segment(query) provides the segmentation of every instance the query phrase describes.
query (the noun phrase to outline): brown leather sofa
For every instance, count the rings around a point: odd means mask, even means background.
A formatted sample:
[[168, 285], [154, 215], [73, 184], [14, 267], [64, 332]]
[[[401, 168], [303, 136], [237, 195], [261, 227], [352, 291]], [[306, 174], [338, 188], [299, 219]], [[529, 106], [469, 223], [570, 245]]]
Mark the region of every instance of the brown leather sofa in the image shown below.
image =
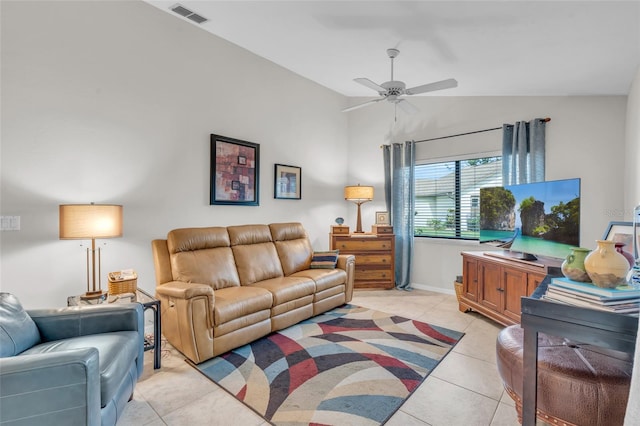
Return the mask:
[[156, 277], [156, 296], [161, 302], [162, 331], [167, 340], [193, 362], [199, 363], [278, 330], [282, 329], [351, 301], [355, 262], [354, 256], [339, 255], [336, 269], [311, 269], [313, 249], [301, 223], [277, 223], [268, 225], [248, 225], [238, 226], [176, 229], [169, 232], [166, 240], [153, 240], [152, 245]]

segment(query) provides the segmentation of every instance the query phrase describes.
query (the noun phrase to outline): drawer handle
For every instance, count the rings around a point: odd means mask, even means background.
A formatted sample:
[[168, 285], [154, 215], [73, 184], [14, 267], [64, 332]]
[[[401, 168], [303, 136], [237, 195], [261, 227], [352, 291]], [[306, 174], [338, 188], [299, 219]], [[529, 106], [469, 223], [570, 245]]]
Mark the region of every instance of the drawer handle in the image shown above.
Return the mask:
[[386, 259], [382, 259], [382, 263], [386, 263]]
[[346, 248], [345, 244], [342, 244], [341, 246], [343, 249]]

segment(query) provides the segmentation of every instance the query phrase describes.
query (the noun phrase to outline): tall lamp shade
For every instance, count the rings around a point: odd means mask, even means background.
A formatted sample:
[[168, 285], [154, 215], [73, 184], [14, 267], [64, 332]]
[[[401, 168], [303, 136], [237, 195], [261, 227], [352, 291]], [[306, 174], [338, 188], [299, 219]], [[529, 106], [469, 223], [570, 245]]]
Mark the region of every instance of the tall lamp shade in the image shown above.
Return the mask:
[[[102, 297], [104, 293], [101, 288], [100, 269], [100, 249], [95, 247], [95, 240], [100, 239], [121, 237], [123, 233], [123, 205], [92, 204], [71, 204], [59, 206], [59, 239], [88, 239], [92, 241], [91, 249], [87, 248], [87, 291], [83, 297], [89, 299]], [[96, 270], [96, 250], [98, 257], [98, 270]], [[90, 272], [93, 277], [90, 286]]]
[[361, 204], [373, 200], [374, 192], [374, 188], [371, 186], [364, 186], [359, 185], [355, 186], [346, 186], [344, 189], [344, 196], [345, 200], [353, 202], [357, 205], [357, 224], [355, 233], [363, 233], [362, 229], [361, 216]]

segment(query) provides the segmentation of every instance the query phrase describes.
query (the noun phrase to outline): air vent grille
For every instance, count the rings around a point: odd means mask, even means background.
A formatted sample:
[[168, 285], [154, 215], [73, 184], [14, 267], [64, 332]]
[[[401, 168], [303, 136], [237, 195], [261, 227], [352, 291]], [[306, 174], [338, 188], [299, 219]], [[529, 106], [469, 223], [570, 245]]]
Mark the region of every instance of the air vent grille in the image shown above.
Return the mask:
[[208, 19], [198, 14], [197, 14], [190, 10], [179, 4], [176, 4], [172, 6], [171, 5], [170, 10], [199, 24], [205, 23]]

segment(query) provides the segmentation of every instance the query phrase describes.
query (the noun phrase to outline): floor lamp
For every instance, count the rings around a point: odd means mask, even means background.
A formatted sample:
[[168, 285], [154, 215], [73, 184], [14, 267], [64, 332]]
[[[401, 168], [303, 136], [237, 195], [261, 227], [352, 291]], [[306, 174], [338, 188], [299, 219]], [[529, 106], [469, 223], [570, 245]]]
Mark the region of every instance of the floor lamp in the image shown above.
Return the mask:
[[[123, 207], [119, 205], [90, 204], [59, 205], [59, 239], [91, 239], [91, 249], [87, 248], [87, 289], [85, 294], [80, 297], [86, 299], [96, 299], [104, 296], [101, 286], [100, 248], [96, 249], [95, 240], [102, 238], [113, 238], [122, 236], [123, 214]], [[98, 258], [96, 271], [96, 253]], [[92, 273], [92, 281], [89, 280]]]
[[362, 229], [361, 216], [361, 204], [372, 200], [374, 195], [374, 188], [371, 186], [362, 186], [358, 185], [356, 186], [346, 186], [344, 189], [344, 196], [345, 200], [353, 202], [357, 205], [357, 224], [356, 228], [355, 233], [363, 233]]

